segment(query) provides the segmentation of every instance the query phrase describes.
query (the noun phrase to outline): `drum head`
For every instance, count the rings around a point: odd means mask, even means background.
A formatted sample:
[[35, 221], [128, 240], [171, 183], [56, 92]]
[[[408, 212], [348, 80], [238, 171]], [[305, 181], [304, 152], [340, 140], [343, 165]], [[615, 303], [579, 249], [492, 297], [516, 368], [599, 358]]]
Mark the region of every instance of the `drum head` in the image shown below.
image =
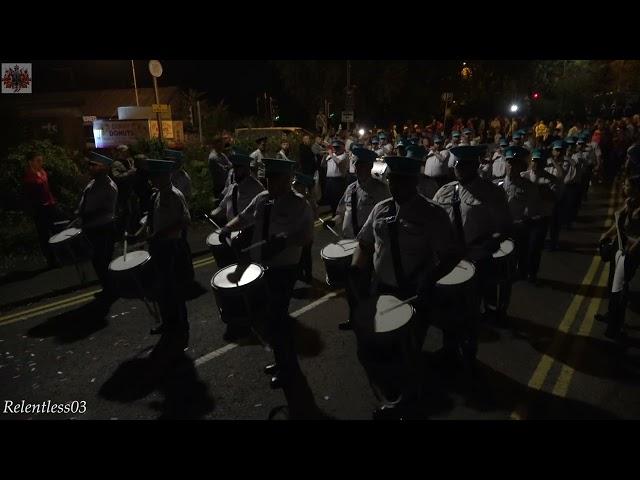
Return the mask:
[[[215, 231], [208, 236], [206, 240], [206, 244], [209, 246], [218, 246], [222, 245], [222, 244], [219, 238], [219, 231]], [[240, 233], [239, 231], [235, 231], [231, 233], [231, 238], [232, 240], [236, 238]]]
[[62, 231], [50, 237], [49, 242], [51, 244], [60, 243], [66, 241], [70, 238], [81, 234], [82, 230], [77, 228], [70, 228]]
[[137, 267], [141, 265], [150, 260], [150, 254], [145, 251], [133, 251], [126, 254], [126, 263], [123, 256], [118, 257], [109, 264], [109, 270], [116, 271], [124, 271], [132, 269]]
[[236, 271], [238, 267], [238, 264], [233, 264], [218, 271], [213, 277], [211, 281], [211, 287], [218, 289], [231, 289], [245, 286], [250, 284], [262, 277], [264, 270], [259, 264], [251, 263], [240, 275]]
[[369, 334], [382, 334], [392, 332], [401, 328], [407, 324], [411, 319], [414, 313], [413, 307], [409, 304], [405, 304], [388, 311], [386, 311], [392, 307], [401, 303], [401, 300], [394, 296], [388, 295], [380, 295], [360, 304], [358, 308], [356, 321], [359, 327], [365, 332]]
[[326, 259], [336, 259], [345, 258], [353, 255], [355, 249], [358, 244], [358, 241], [354, 239], [344, 239], [346, 240], [341, 240], [337, 243], [333, 243], [326, 246], [321, 250], [321, 256]]
[[493, 257], [496, 258], [504, 257], [509, 255], [513, 252], [515, 247], [513, 241], [509, 239], [507, 239], [500, 243], [500, 249], [492, 254]]
[[385, 174], [388, 166], [386, 162], [382, 161], [376, 161], [372, 167], [372, 176], [379, 178], [383, 177]]
[[461, 260], [458, 265], [455, 266], [453, 270], [444, 277], [437, 282], [438, 285], [457, 285], [462, 284], [470, 280], [475, 274], [475, 269], [474, 265], [470, 262], [466, 260]]

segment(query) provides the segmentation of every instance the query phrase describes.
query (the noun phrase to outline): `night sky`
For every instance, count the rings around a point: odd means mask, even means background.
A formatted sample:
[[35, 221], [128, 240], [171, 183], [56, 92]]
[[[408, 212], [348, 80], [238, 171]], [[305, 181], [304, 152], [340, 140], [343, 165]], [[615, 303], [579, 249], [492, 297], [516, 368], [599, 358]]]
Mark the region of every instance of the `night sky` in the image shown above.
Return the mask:
[[[256, 108], [255, 96], [266, 91], [280, 100], [281, 109], [297, 110], [295, 105], [286, 105], [286, 100], [282, 94], [278, 73], [270, 62], [264, 60], [252, 61], [235, 61], [161, 60], [163, 67], [163, 76], [158, 80], [159, 86], [178, 86], [208, 93], [207, 99], [213, 104], [224, 99], [234, 112], [243, 115], [254, 115]], [[43, 92], [116, 88], [133, 88], [133, 82], [130, 60], [70, 61], [47, 61], [33, 61], [34, 91]], [[139, 87], [153, 87], [152, 78], [148, 70], [148, 60], [135, 60], [137, 82]]]

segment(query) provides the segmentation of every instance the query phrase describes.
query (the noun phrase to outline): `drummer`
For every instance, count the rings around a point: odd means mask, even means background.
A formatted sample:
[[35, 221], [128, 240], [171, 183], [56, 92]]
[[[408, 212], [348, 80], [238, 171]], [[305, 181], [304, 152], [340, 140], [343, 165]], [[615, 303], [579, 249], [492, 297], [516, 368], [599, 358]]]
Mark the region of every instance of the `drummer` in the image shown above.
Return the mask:
[[271, 388], [280, 388], [289, 384], [300, 371], [297, 357], [294, 346], [294, 319], [288, 315], [289, 304], [298, 272], [298, 267], [303, 247], [313, 241], [313, 212], [307, 201], [299, 194], [292, 190], [292, 179], [295, 162], [283, 159], [272, 159], [264, 158], [267, 190], [258, 194], [244, 210], [223, 227], [220, 236], [222, 241], [227, 241], [232, 232], [254, 226], [253, 237], [254, 244], [263, 241], [267, 242], [251, 250], [252, 259], [267, 268], [265, 274], [269, 295], [267, 323], [276, 362], [265, 367], [265, 373], [272, 374]]
[[219, 223], [226, 223], [235, 217], [241, 212], [250, 204], [254, 197], [265, 190], [263, 185], [253, 174], [250, 166], [254, 159], [250, 156], [237, 149], [230, 155], [229, 159], [233, 166], [235, 181], [222, 192], [223, 197], [217, 208], [211, 212], [211, 216], [215, 219], [225, 218]]
[[[358, 148], [354, 150], [357, 180], [348, 186], [338, 205], [336, 216], [324, 223], [325, 228], [340, 224], [343, 238], [352, 239], [356, 237], [369, 216], [375, 205], [391, 196], [387, 183], [373, 177], [371, 173], [373, 165], [376, 160], [376, 153], [362, 148]], [[351, 319], [338, 325], [340, 329], [347, 330], [352, 328]], [[348, 298], [351, 309], [353, 308], [353, 299], [349, 288], [347, 288]]]
[[544, 243], [549, 227], [550, 220], [556, 201], [556, 193], [561, 186], [563, 177], [562, 168], [559, 164], [559, 176], [552, 175], [544, 169], [546, 159], [540, 149], [533, 149], [529, 169], [521, 173], [521, 176], [536, 186], [540, 203], [536, 209], [536, 213], [530, 215], [530, 221], [531, 227], [529, 239], [529, 255], [525, 272], [520, 271], [521, 275], [525, 274], [528, 281], [536, 285], [538, 284], [537, 275], [539, 268]]
[[[442, 206], [449, 215], [454, 225], [458, 244], [466, 250], [466, 258], [476, 263], [480, 288], [480, 297], [484, 304], [484, 312], [490, 311], [499, 315], [507, 312], [504, 304], [496, 305], [497, 281], [490, 275], [492, 264], [492, 254], [499, 250], [501, 241], [511, 229], [512, 222], [504, 190], [490, 181], [480, 178], [478, 174], [479, 157], [484, 154], [486, 146], [462, 146], [453, 148], [451, 152], [456, 158], [454, 172], [457, 180], [444, 185], [435, 195], [433, 200]], [[458, 333], [444, 331], [443, 360], [459, 364], [461, 360], [468, 366], [473, 365], [477, 352], [477, 343], [476, 332], [479, 306], [474, 300], [468, 304], [468, 314], [464, 319], [465, 327]]]
[[426, 312], [431, 295], [431, 290], [437, 281], [451, 271], [461, 258], [455, 244], [453, 228], [445, 212], [417, 192], [421, 163], [414, 158], [402, 157], [385, 157], [389, 170], [389, 186], [392, 197], [376, 204], [357, 237], [359, 244], [355, 252], [349, 276], [355, 296], [356, 306], [372, 294], [390, 293], [401, 299], [406, 299], [417, 294], [419, 298], [414, 302], [418, 313], [415, 326], [416, 348], [410, 359], [406, 359], [404, 368], [389, 377], [374, 367], [367, 359], [366, 346], [359, 342], [358, 355], [377, 394], [382, 391], [381, 398], [385, 404], [374, 412], [374, 418], [392, 415], [412, 403], [419, 393], [421, 380], [419, 356], [427, 328]]
[[[315, 181], [312, 176], [301, 173], [296, 173], [293, 185], [293, 189], [307, 200], [312, 210], [314, 222], [318, 217], [318, 206], [314, 191]], [[312, 243], [303, 247], [300, 262], [300, 272], [299, 279], [310, 287], [313, 279], [312, 274]]]
[[146, 167], [154, 187], [158, 190], [153, 201], [153, 207], [149, 214], [148, 222], [151, 234], [149, 238], [149, 251], [153, 263], [157, 271], [157, 298], [162, 322], [160, 326], [152, 330], [152, 334], [163, 334], [163, 338], [172, 341], [174, 346], [184, 349], [188, 346], [189, 328], [187, 314], [185, 288], [194, 279], [194, 274], [189, 244], [182, 236], [182, 231], [190, 225], [191, 217], [184, 196], [172, 183], [172, 174], [179, 166], [173, 161], [154, 159], [146, 159]]
[[82, 230], [87, 237], [93, 249], [93, 255], [92, 262], [95, 272], [102, 287], [101, 297], [106, 300], [113, 300], [113, 294], [108, 281], [108, 267], [112, 259], [116, 234], [115, 220], [118, 191], [117, 186], [108, 175], [112, 163], [112, 159], [92, 151], [89, 155], [89, 173], [92, 179], [85, 188], [81, 198], [77, 212]]
[[[505, 179], [499, 184], [505, 191], [509, 208], [513, 221], [512, 237], [514, 241], [517, 258], [517, 269], [519, 278], [526, 278], [533, 252], [529, 246], [533, 247], [533, 222], [539, 221], [541, 212], [541, 202], [540, 191], [537, 186], [521, 175], [528, 166], [530, 153], [525, 147], [509, 147], [506, 152], [507, 166]], [[511, 294], [512, 279], [507, 279], [500, 284], [501, 291], [500, 295], [504, 298], [504, 304], [508, 305]], [[506, 315], [496, 317], [496, 321], [506, 321]], [[536, 244], [535, 249], [542, 247]]]
[[176, 162], [176, 170], [173, 172], [171, 177], [172, 183], [183, 195], [188, 206], [192, 196], [192, 182], [190, 177], [184, 168], [184, 156], [183, 152], [176, 150], [164, 149], [164, 159]]

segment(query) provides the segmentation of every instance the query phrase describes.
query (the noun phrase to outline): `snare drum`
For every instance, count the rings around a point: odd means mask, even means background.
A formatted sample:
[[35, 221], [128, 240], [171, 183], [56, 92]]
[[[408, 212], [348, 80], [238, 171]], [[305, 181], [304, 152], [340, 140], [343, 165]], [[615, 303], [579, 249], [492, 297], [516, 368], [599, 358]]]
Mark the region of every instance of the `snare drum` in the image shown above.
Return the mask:
[[413, 347], [412, 334], [412, 321], [415, 315], [415, 308], [409, 304], [404, 304], [392, 309], [391, 308], [403, 302], [396, 297], [391, 295], [379, 295], [368, 299], [359, 304], [354, 317], [354, 331], [358, 339], [360, 347], [369, 362], [391, 363], [397, 360], [405, 359]]
[[515, 245], [512, 239], [506, 239], [500, 243], [500, 249], [492, 254], [493, 260], [493, 270], [495, 277], [499, 280], [509, 280], [515, 277], [516, 275], [517, 264], [515, 252]]
[[145, 251], [133, 251], [127, 253], [125, 262], [125, 257], [121, 256], [113, 260], [109, 265], [109, 274], [112, 287], [117, 295], [121, 298], [152, 298], [152, 288], [155, 276], [150, 254]]
[[[237, 261], [237, 257], [232, 248], [227, 245], [222, 243], [219, 238], [219, 230], [210, 234], [206, 239], [206, 243], [212, 254], [219, 268], [223, 268], [228, 266]], [[241, 232], [235, 231], [231, 233], [231, 239], [234, 240]]]
[[453, 269], [453, 270], [436, 282], [437, 300], [439, 304], [459, 304], [461, 300], [469, 296], [474, 288], [474, 278], [476, 273], [476, 269], [473, 263], [467, 260], [461, 260]]
[[321, 250], [321, 256], [325, 264], [326, 276], [326, 283], [330, 286], [334, 288], [342, 287], [346, 284], [348, 272], [356, 246], [358, 245], [358, 241], [354, 239], [344, 239], [337, 243], [333, 243], [326, 246]]
[[250, 325], [263, 316], [268, 304], [268, 296], [265, 278], [265, 269], [258, 264], [250, 263], [243, 272], [238, 272], [238, 264], [233, 264], [219, 270], [211, 279], [211, 287], [213, 291], [222, 321], [226, 323], [232, 323], [240, 325]]
[[49, 243], [54, 255], [60, 264], [65, 265], [72, 265], [92, 258], [93, 254], [93, 249], [88, 239], [81, 229], [77, 228], [68, 228], [50, 237]]

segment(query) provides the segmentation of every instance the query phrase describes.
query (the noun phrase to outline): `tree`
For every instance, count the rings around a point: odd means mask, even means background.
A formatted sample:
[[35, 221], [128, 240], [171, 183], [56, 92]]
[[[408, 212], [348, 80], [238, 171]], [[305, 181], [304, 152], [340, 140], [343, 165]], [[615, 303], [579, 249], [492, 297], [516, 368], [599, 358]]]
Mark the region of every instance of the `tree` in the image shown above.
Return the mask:
[[200, 92], [194, 89], [189, 88], [188, 89], [181, 91], [184, 105], [184, 110], [187, 114], [189, 130], [191, 131], [195, 131], [197, 126], [196, 122], [197, 108], [197, 102], [204, 99], [207, 93], [203, 92]]

